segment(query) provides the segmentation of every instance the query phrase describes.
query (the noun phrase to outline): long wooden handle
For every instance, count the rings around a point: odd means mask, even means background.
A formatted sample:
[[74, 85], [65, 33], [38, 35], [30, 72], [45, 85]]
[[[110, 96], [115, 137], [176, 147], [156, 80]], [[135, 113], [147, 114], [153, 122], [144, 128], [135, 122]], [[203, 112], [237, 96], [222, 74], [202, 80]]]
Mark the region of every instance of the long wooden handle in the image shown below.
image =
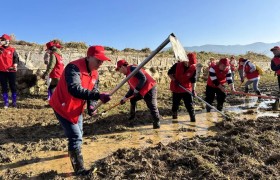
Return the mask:
[[[161, 43], [161, 45], [156, 48], [142, 63], [138, 65], [136, 69], [131, 72], [126, 78], [122, 80], [122, 82], [117, 85], [109, 94], [112, 95], [119, 89], [132, 77], [146, 64], [159, 52], [170, 42], [170, 36], [175, 37], [175, 35], [173, 33], [168, 36], [168, 37], [165, 41]], [[102, 103], [100, 100], [96, 106], [95, 106], [93, 110], [96, 110]]]
[[[121, 104], [121, 102], [118, 102], [118, 103], [110, 107], [104, 111], [102, 112], [104, 113], [112, 109]], [[125, 102], [133, 98], [135, 96], [133, 95], [129, 97], [124, 100], [124, 102]]]

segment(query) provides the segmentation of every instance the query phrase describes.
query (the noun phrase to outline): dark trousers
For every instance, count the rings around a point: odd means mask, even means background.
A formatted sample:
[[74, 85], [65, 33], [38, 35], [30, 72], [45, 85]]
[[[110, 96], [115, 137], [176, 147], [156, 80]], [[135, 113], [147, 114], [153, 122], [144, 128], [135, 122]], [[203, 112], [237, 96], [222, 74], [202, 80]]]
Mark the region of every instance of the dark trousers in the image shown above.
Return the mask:
[[184, 103], [186, 108], [190, 115], [191, 114], [194, 112], [193, 104], [193, 100], [192, 96], [188, 93], [174, 93], [173, 91], [172, 96], [172, 112], [177, 112], [179, 108], [180, 102], [183, 98]]
[[[217, 109], [221, 111], [223, 109], [223, 105], [225, 101], [226, 95], [225, 93], [218, 88], [214, 88], [207, 85], [206, 88], [206, 96], [205, 101], [211, 105], [212, 105], [213, 102], [215, 98], [215, 94], [216, 95], [217, 103]], [[210, 112], [211, 107], [206, 106], [207, 111]]]
[[278, 83], [279, 89], [280, 91], [280, 75], [277, 75]]
[[8, 83], [12, 93], [16, 93], [16, 72], [0, 72], [0, 81], [2, 90], [2, 94], [7, 93], [8, 93]]
[[149, 91], [148, 91], [146, 95], [144, 97], [140, 96], [135, 97], [130, 100], [131, 106], [131, 114], [132, 116], [134, 112], [135, 114], [136, 104], [138, 100], [144, 99], [145, 102], [150, 111], [150, 112], [154, 119], [158, 119], [160, 118], [159, 111], [157, 107], [157, 89], [158, 88], [154, 87]]

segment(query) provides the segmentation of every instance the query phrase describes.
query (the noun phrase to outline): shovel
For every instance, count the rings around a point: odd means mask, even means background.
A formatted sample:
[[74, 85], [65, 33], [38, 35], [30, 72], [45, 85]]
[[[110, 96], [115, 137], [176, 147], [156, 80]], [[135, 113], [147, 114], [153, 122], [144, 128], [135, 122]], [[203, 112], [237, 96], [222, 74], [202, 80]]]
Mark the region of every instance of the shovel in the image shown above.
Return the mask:
[[[217, 109], [216, 108], [205, 101], [200, 97], [199, 96], [195, 96], [195, 97], [204, 103], [212, 109], [213, 109], [217, 112], [219, 113], [227, 119], [230, 119], [230, 117], [229, 117], [225, 114]], [[179, 84], [178, 86], [182, 88], [184, 90], [191, 95], [192, 95], [192, 93], [184, 87], [183, 86]]]
[[279, 98], [271, 96], [258, 95], [249, 93], [241, 92], [237, 91], [233, 92], [227, 91], [226, 92], [234, 94], [243, 95], [254, 97], [259, 97], [263, 99], [274, 99], [275, 101], [272, 106], [273, 111], [274, 110], [278, 110], [279, 106]]
[[[105, 115], [107, 112], [108, 111], [120, 105], [122, 103], [120, 102], [116, 104], [103, 111], [101, 114], [101, 116]], [[133, 95], [129, 97], [124, 100], [124, 102], [125, 102], [133, 98], [135, 96]]]
[[[132, 77], [146, 64], [158, 53], [170, 42], [171, 42], [173, 51], [174, 51], [176, 59], [187, 60], [186, 54], [184, 49], [180, 42], [179, 41], [173, 33], [171, 33], [165, 41], [160, 44], [145, 60], [138, 65], [136, 69], [132, 71], [129, 75], [118, 84], [109, 94], [112, 95], [118, 90]], [[102, 103], [103, 102], [98, 102], [98, 103], [94, 108], [93, 110], [96, 110]]]

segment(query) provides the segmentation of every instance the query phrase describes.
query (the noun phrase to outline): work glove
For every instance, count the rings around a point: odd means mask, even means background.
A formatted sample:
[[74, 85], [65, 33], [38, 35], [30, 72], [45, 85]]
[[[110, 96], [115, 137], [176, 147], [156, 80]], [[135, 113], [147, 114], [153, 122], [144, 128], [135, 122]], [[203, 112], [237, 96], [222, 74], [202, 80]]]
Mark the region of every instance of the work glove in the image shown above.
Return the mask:
[[91, 105], [87, 107], [89, 108], [87, 109], [89, 117], [90, 116], [92, 116], [97, 114], [97, 110], [94, 111], [94, 109], [93, 111], [94, 107], [95, 106]]
[[194, 91], [196, 90], [192, 90], [192, 96], [195, 97], [197, 96], [196, 92]]
[[100, 98], [99, 99], [103, 102], [101, 103], [106, 103], [111, 100], [111, 96], [107, 93], [100, 93]]
[[123, 97], [120, 102], [121, 105], [125, 104], [126, 100], [125, 102], [126, 98], [127, 97]]

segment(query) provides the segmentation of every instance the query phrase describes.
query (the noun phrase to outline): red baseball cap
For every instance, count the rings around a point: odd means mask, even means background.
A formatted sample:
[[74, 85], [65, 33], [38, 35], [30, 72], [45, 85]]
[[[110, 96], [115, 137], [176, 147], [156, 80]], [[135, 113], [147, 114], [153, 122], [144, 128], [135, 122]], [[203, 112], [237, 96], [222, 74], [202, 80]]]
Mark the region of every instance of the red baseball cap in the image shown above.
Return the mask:
[[116, 62], [118, 63], [117, 64], [116, 71], [118, 71], [120, 67], [122, 67], [124, 65], [128, 65], [128, 62], [124, 60], [120, 60]]
[[229, 66], [230, 64], [230, 60], [227, 58], [222, 58], [221, 60], [220, 58], [219, 64], [224, 64], [222, 65]]
[[11, 40], [11, 37], [9, 35], [5, 34], [3, 34], [0, 38], [0, 39]]
[[280, 50], [280, 47], [279, 46], [275, 46], [269, 51]]
[[90, 56], [93, 57], [97, 58], [98, 60], [105, 61], [112, 61], [107, 57], [105, 55], [105, 50], [103, 46], [92, 46], [90, 47], [89, 47], [87, 52], [87, 56], [90, 57]]

